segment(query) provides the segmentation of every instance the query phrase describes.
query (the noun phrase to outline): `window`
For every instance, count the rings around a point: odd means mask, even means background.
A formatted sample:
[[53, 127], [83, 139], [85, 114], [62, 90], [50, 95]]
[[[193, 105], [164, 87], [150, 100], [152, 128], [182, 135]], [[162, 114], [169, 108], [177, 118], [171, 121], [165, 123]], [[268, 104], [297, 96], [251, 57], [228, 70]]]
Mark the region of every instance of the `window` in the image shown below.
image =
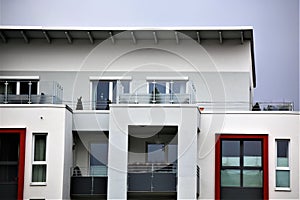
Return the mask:
[[246, 196], [250, 199], [268, 199], [268, 135], [249, 135], [222, 134], [217, 136], [216, 151], [216, 158], [215, 162], [216, 166], [215, 175], [215, 195], [216, 199], [240, 199]]
[[6, 80], [0, 79], [0, 94], [5, 95], [7, 91], [8, 96], [9, 95], [26, 95], [33, 94], [31, 95], [38, 94], [38, 80], [16, 80], [10, 79], [12, 80]]
[[150, 103], [185, 103], [189, 101], [188, 96], [184, 95], [187, 93], [186, 85], [187, 87], [187, 81], [183, 80], [174, 80], [176, 81], [170, 80], [149, 80], [148, 83], [148, 91], [147, 89], [148, 94], [151, 94], [150, 101]]
[[262, 187], [263, 178], [262, 174], [262, 142], [258, 140], [259, 141], [227, 140], [222, 140], [221, 144], [222, 148], [222, 156], [221, 179], [221, 187], [258, 187], [258, 188]]
[[276, 150], [277, 154], [276, 158], [276, 188], [279, 189], [285, 189], [289, 190], [290, 186], [290, 181], [289, 154], [289, 143], [290, 141], [286, 139], [279, 139], [277, 140], [276, 141]]
[[34, 152], [33, 158], [32, 169], [32, 182], [34, 183], [36, 182], [41, 183], [45, 183], [46, 181], [46, 172], [47, 168], [46, 157], [46, 144], [47, 134], [34, 134], [33, 137], [34, 144], [34, 148], [33, 152]]
[[107, 171], [108, 153], [108, 144], [106, 143], [91, 143], [90, 146], [90, 174], [94, 176], [105, 176], [107, 175]]
[[186, 92], [186, 85], [187, 81], [182, 81], [178, 80], [174, 81], [170, 80], [161, 80], [157, 81], [153, 80], [152, 81], [148, 81], [149, 86], [148, 87], [148, 93], [150, 94], [154, 92], [152, 91], [158, 92], [162, 94], [185, 94]]
[[109, 104], [112, 103], [116, 103], [120, 94], [123, 94], [130, 93], [130, 81], [128, 80], [93, 80], [92, 83], [92, 95], [93, 109], [100, 110], [108, 110], [109, 108]]

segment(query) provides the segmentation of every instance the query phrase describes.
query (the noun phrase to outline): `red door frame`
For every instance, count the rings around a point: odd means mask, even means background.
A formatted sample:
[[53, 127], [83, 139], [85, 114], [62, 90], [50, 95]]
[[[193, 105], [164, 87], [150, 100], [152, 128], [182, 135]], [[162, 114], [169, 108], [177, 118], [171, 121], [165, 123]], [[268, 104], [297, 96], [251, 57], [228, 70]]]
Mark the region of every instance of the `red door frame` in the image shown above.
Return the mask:
[[269, 189], [268, 168], [268, 135], [237, 134], [217, 134], [216, 137], [215, 158], [215, 199], [220, 199], [221, 197], [221, 179], [220, 175], [221, 167], [221, 139], [262, 139], [263, 143], [263, 199], [269, 199]]
[[25, 143], [26, 129], [24, 128], [0, 128], [0, 134], [19, 134], [20, 138], [20, 150], [19, 155], [18, 174], [18, 184], [17, 199], [23, 199], [24, 181], [24, 175], [25, 157]]

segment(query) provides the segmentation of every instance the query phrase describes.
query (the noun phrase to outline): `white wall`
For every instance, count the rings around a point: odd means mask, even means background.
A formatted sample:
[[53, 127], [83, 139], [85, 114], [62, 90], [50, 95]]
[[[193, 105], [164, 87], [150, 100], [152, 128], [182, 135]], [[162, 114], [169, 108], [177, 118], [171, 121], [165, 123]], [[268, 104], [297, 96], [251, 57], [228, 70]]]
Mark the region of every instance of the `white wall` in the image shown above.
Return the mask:
[[[24, 199], [38, 198], [53, 199], [69, 198], [69, 186], [64, 184], [68, 184], [70, 180], [69, 174], [71, 156], [69, 157], [71, 149], [71, 120], [71, 115], [67, 109], [62, 105], [0, 105], [0, 127], [10, 128], [19, 127], [26, 127], [25, 161], [24, 184]], [[47, 133], [46, 159], [47, 163], [46, 186], [33, 186], [31, 185], [33, 153], [33, 133]]]
[[204, 41], [199, 45], [195, 40], [181, 40], [178, 45], [175, 40], [160, 40], [157, 45], [151, 40], [137, 40], [137, 44], [133, 44], [132, 40], [118, 40], [113, 45], [110, 40], [106, 40], [100, 43], [98, 40], [95, 44], [90, 44], [88, 40], [75, 40], [72, 44], [68, 44], [67, 40], [61, 39], [53, 40], [50, 45], [44, 40], [40, 40], [36, 39], [27, 44], [22, 40], [16, 40], [0, 46], [0, 65], [3, 71], [150, 71], [166, 71], [166, 69], [176, 71], [194, 71], [247, 72], [251, 71], [252, 65], [251, 61], [250, 42], [246, 41], [242, 45], [239, 40], [228, 40], [220, 44], [218, 40]]
[[198, 120], [196, 107], [192, 105], [185, 105], [179, 106], [171, 105], [162, 107], [158, 105], [148, 106], [150, 105], [112, 105], [110, 113], [110, 127], [109, 150], [108, 157], [109, 155], [108, 182], [108, 199], [126, 199], [127, 193], [127, 173], [128, 151], [128, 125], [151, 125], [166, 126], [171, 125], [178, 126], [178, 174], [177, 197], [179, 199], [196, 199], [196, 175], [197, 139], [197, 126]]
[[[214, 187], [215, 189], [214, 181], [215, 171], [213, 170], [215, 165], [215, 133], [222, 134], [268, 134], [269, 140], [269, 199], [299, 199], [299, 151], [300, 117], [299, 113], [287, 112], [276, 112], [240, 112], [214, 113], [203, 112], [201, 115], [201, 131], [199, 135], [199, 142], [198, 163], [200, 166], [201, 186], [200, 199], [210, 199], [214, 198]], [[291, 187], [291, 192], [275, 191], [275, 163], [276, 165], [275, 139], [290, 139], [290, 150]]]

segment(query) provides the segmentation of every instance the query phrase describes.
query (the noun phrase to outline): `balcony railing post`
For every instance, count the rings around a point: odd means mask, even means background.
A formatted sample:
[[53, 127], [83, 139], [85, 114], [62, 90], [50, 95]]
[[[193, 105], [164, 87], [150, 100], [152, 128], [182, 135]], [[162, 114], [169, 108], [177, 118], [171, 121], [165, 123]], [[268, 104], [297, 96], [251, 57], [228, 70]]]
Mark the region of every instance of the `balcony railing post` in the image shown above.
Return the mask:
[[94, 193], [94, 177], [92, 175], [91, 180], [91, 195], [95, 194]]
[[29, 88], [28, 97], [28, 104], [29, 104], [33, 103], [31, 101], [31, 93], [32, 83], [30, 80], [28, 83], [28, 90]]
[[4, 103], [7, 104], [8, 102], [8, 82], [7, 81], [3, 84], [5, 84], [5, 94]]
[[155, 165], [151, 164], [151, 180], [150, 185], [151, 183], [150, 188], [151, 186], [151, 192], [153, 192], [153, 188], [154, 188], [153, 184], [154, 174], [154, 166]]

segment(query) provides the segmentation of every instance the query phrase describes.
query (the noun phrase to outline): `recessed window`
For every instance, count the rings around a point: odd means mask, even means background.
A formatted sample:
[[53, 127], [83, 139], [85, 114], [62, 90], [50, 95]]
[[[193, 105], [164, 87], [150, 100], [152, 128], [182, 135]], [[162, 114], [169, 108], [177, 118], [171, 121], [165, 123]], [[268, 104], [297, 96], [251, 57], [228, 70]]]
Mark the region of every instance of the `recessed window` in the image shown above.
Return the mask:
[[0, 94], [5, 95], [6, 93], [9, 95], [27, 95], [31, 94], [32, 95], [36, 95], [38, 92], [38, 80], [0, 80]]
[[122, 94], [126, 94], [130, 92], [130, 81], [128, 80], [98, 80], [96, 81], [92, 81], [92, 95], [93, 109], [100, 110], [108, 110], [109, 108], [109, 104], [117, 102], [118, 96]]
[[148, 93], [150, 94], [154, 92], [156, 93], [165, 94], [185, 94], [186, 92], [186, 87], [187, 81], [183, 81], [175, 80], [177, 81], [167, 80], [161, 80], [157, 81], [153, 80], [152, 81], [148, 81], [149, 86], [148, 89]]
[[32, 182], [45, 183], [46, 181], [46, 173], [47, 169], [46, 158], [46, 144], [47, 134], [34, 134], [33, 139], [34, 137], [34, 151], [32, 167]]
[[276, 169], [276, 188], [284, 188], [289, 189], [290, 187], [290, 178], [289, 151], [289, 144], [290, 140], [284, 139], [280, 139], [276, 140], [276, 150], [277, 154]]

